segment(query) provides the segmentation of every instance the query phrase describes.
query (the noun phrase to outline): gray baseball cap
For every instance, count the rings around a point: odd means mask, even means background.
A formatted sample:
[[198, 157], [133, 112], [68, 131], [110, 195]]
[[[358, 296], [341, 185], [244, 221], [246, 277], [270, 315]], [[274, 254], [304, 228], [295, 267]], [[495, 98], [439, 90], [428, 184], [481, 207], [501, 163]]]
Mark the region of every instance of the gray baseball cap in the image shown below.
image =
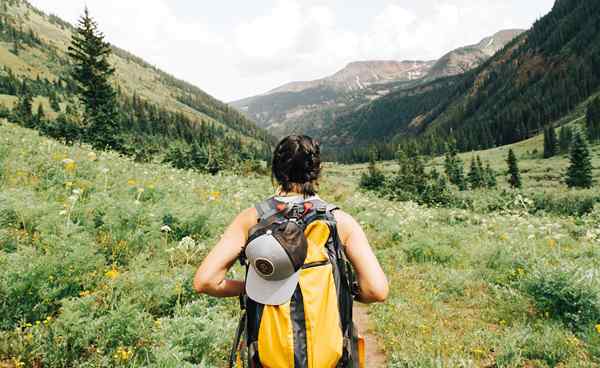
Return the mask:
[[291, 298], [299, 282], [299, 275], [307, 255], [307, 241], [300, 226], [292, 222], [277, 225], [265, 230], [263, 234], [253, 239], [246, 245], [245, 254], [249, 265], [245, 286], [248, 297], [256, 302], [267, 305], [281, 305], [287, 303]]

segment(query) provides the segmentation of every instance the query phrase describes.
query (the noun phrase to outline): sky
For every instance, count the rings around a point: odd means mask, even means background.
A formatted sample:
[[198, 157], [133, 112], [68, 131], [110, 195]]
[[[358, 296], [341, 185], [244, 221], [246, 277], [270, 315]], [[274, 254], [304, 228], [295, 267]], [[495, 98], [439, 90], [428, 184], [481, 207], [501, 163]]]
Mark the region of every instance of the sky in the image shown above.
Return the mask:
[[75, 24], [86, 4], [109, 42], [129, 51], [175, 76], [194, 84], [216, 97], [226, 102], [263, 93], [288, 82], [321, 78], [334, 73], [350, 62], [362, 60], [434, 60], [455, 48], [476, 43], [500, 30], [512, 28], [528, 29], [536, 20], [551, 10], [554, 0], [337, 0], [216, 0], [29, 0], [35, 6]]

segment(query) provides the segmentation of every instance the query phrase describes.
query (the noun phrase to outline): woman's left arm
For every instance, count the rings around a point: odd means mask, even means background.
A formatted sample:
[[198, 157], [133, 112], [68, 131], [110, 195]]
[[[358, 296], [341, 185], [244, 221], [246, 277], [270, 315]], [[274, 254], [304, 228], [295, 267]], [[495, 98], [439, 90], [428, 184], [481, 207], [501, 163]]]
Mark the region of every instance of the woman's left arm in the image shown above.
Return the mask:
[[194, 288], [197, 292], [216, 297], [234, 297], [242, 294], [245, 286], [243, 281], [225, 279], [227, 272], [236, 261], [242, 251], [247, 239], [249, 229], [256, 224], [257, 214], [256, 209], [249, 208], [238, 215], [226, 230], [221, 239], [204, 260], [197, 271], [194, 280]]

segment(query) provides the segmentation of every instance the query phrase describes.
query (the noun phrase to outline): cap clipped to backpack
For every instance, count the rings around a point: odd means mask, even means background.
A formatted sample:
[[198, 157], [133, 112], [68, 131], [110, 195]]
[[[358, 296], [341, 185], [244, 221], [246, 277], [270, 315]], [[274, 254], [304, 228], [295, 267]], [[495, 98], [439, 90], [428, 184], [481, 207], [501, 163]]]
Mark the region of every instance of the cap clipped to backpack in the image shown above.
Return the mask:
[[307, 240], [300, 225], [292, 221], [279, 224], [273, 224], [258, 236], [249, 241], [245, 249], [245, 255], [249, 265], [246, 280], [246, 293], [250, 299], [265, 305], [281, 305], [290, 301], [299, 281], [299, 274], [304, 264], [307, 255], [308, 247]]

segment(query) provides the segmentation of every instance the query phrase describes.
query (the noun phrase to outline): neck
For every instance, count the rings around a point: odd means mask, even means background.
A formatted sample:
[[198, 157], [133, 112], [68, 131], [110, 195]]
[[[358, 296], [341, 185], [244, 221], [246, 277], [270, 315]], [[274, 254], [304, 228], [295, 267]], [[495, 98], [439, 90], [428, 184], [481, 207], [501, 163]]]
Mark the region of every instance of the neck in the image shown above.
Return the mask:
[[295, 192], [288, 192], [278, 191], [277, 194], [279, 196], [286, 197], [299, 196], [303, 196], [303, 194]]

